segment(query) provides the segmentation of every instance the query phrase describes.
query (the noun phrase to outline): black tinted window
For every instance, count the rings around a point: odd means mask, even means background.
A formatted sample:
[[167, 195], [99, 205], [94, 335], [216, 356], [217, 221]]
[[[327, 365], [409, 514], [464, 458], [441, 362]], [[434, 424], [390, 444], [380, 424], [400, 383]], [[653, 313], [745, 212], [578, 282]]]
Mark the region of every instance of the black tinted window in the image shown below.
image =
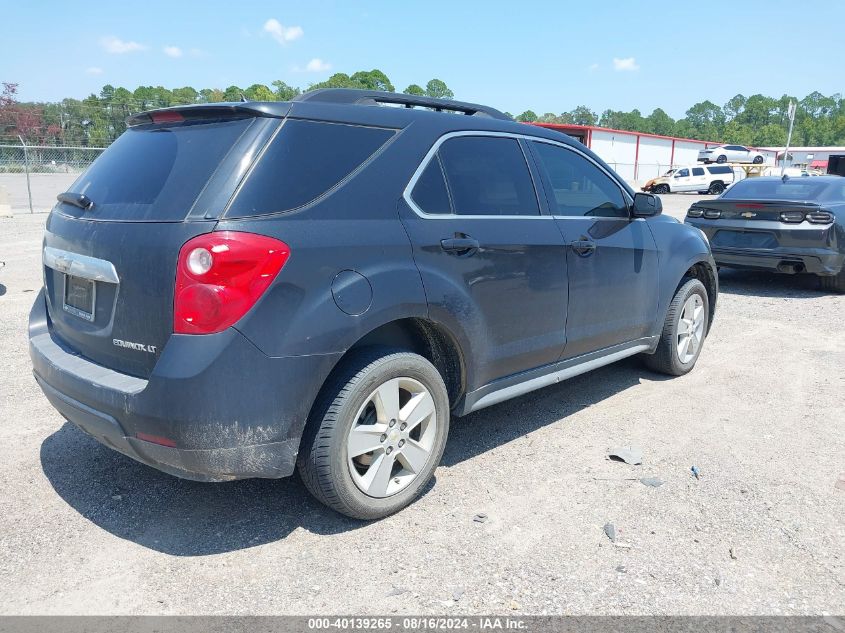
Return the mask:
[[200, 124], [187, 124], [155, 129], [129, 129], [114, 142], [72, 186], [70, 191], [84, 194], [92, 200], [101, 218], [135, 221], [172, 221], [184, 219], [202, 190], [233, 145], [249, 126], [252, 118], [232, 121]]
[[455, 212], [460, 215], [539, 215], [539, 207], [531, 177], [522, 151], [517, 139], [497, 137], [467, 137], [455, 137], [444, 142], [439, 151], [450, 189]]
[[349, 125], [296, 120], [287, 120], [247, 179], [228, 212], [228, 217], [242, 217], [291, 210], [307, 204], [339, 183], [371, 156], [394, 134], [393, 130]]
[[693, 168], [691, 173], [695, 176], [703, 176], [705, 172], [703, 168]]
[[749, 199], [803, 201], [811, 201], [817, 199], [825, 187], [824, 183], [813, 182], [812, 178], [804, 178], [788, 179], [784, 181], [779, 179], [773, 180], [747, 179], [737, 183], [728, 189], [722, 196], [726, 199]]
[[715, 166], [711, 167], [707, 167], [707, 170], [712, 174], [725, 174], [732, 173], [732, 168], [727, 166]]
[[546, 173], [547, 179], [553, 191], [554, 199], [549, 201], [555, 215], [582, 215], [600, 217], [628, 217], [628, 211], [621, 190], [608, 176], [592, 163], [578, 154], [562, 147], [545, 143], [533, 143], [540, 162]]
[[448, 214], [452, 212], [450, 201], [439, 158], [436, 154], [421, 174], [412, 192], [412, 198], [424, 213], [441, 214]]

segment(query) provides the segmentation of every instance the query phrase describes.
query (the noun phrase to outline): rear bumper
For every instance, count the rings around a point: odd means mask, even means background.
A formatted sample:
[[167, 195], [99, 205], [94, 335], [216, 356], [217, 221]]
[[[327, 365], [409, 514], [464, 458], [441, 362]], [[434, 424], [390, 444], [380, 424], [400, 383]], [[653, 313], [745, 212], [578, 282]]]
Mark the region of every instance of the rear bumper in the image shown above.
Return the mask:
[[[106, 369], [72, 352], [51, 334], [42, 294], [38, 296], [30, 316], [29, 345], [35, 378], [51, 404], [68, 420], [103, 444], [138, 461], [183, 478], [205, 481], [219, 481], [252, 477], [275, 478], [289, 476], [294, 470], [301, 434], [317, 390], [341, 354], [274, 358], [266, 356], [234, 328], [210, 336], [172, 336], [159, 358], [148, 381]], [[164, 438], [166, 445], [138, 438]]]
[[787, 225], [776, 221], [727, 219], [711, 220], [687, 217], [684, 222], [702, 230], [709, 239], [713, 256], [717, 265], [726, 267], [790, 273], [805, 272], [820, 275], [837, 275], [845, 263], [845, 250], [841, 249], [842, 237], [836, 233], [835, 226], [818, 226], [805, 223], [798, 225]]
[[810, 252], [785, 249], [777, 249], [764, 251], [748, 249], [719, 249], [713, 248], [712, 252], [717, 265], [732, 268], [748, 269], [787, 273], [799, 273], [804, 272], [819, 275], [837, 275], [845, 262], [845, 254], [832, 251], [824, 251], [820, 249], [814, 249]]

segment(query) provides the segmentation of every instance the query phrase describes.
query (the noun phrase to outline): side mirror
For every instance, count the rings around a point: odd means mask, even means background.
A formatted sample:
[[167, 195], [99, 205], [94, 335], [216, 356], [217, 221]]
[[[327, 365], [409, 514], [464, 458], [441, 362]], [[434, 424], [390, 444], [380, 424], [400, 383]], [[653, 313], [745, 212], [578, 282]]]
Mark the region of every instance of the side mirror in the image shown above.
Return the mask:
[[660, 198], [652, 194], [646, 193], [635, 193], [633, 208], [633, 213], [634, 217], [652, 217], [662, 214], [662, 203]]

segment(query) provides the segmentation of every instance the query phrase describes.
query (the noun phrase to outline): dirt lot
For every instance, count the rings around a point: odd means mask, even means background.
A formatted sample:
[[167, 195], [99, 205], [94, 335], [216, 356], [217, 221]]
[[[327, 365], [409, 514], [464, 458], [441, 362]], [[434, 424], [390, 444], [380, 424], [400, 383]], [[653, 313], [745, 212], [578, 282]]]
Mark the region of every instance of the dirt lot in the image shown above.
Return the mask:
[[[845, 392], [845, 297], [821, 294], [810, 279], [724, 272], [717, 319], [695, 372], [672, 381], [648, 372], [632, 359], [457, 420], [435, 483], [415, 505], [389, 519], [367, 525], [337, 516], [310, 499], [298, 479], [203, 485], [171, 478], [102, 447], [67, 423], [48, 405], [31, 376], [25, 336], [26, 315], [40, 283], [40, 242], [44, 214], [0, 221], [0, 348], [3, 354], [0, 407], [0, 613], [60, 613], [113, 614], [284, 613], [824, 614], [845, 612], [845, 491], [833, 487], [845, 467], [843, 396]], [[636, 467], [606, 460], [607, 449], [628, 443], [643, 448], [644, 464]], [[694, 196], [666, 196], [667, 213], [681, 214]], [[658, 476], [666, 484], [652, 489], [637, 479]], [[613, 523], [618, 533], [615, 545], [604, 533], [603, 525]], [[483, 523], [472, 520], [478, 512], [489, 516]]]

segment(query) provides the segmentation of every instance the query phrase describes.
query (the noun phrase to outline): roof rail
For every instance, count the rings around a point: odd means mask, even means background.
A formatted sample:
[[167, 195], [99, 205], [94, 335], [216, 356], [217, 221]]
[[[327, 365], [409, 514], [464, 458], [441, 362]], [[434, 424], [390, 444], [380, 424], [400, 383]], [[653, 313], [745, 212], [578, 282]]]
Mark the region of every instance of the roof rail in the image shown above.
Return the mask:
[[431, 109], [437, 111], [443, 111], [490, 117], [495, 119], [512, 120], [509, 116], [496, 109], [478, 104], [420, 96], [380, 91], [338, 88], [325, 88], [303, 93], [295, 97], [292, 101], [305, 102], [319, 102], [337, 104], [377, 105], [381, 103], [403, 105], [407, 108], [420, 107]]

